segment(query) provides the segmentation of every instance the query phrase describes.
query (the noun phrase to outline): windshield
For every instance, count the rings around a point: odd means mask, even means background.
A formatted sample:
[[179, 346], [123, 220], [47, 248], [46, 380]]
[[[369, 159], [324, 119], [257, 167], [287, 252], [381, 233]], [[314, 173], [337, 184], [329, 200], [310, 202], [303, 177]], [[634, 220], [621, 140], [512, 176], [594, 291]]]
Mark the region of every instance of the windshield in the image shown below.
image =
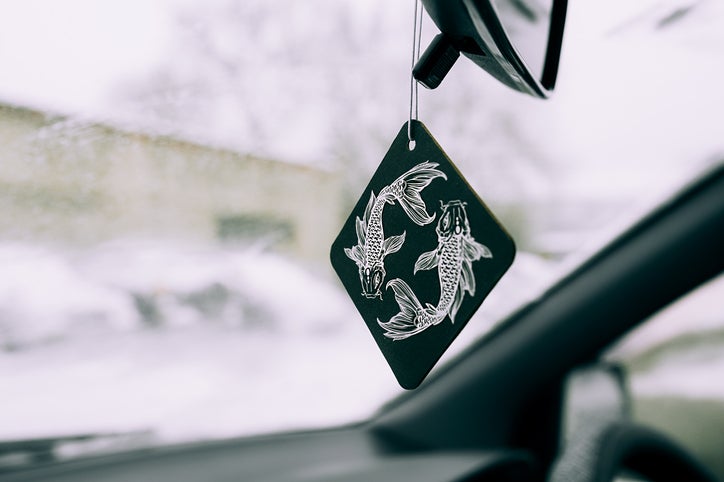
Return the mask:
[[[53, 438], [70, 437], [62, 455], [88, 453], [97, 434], [117, 439], [114, 450], [138, 443], [172, 443], [339, 424], [364, 419], [401, 391], [364, 324], [333, 273], [327, 257], [331, 243], [408, 114], [412, 10], [410, 2], [137, 0], [122, 2], [31, 0], [0, 2], [0, 388], [0, 441], [46, 439], [58, 457]], [[452, 346], [446, 360], [494, 327], [505, 315], [543, 292], [556, 278], [686, 182], [720, 160], [724, 145], [721, 128], [724, 4], [714, 1], [572, 2], [555, 97], [545, 103], [506, 89], [469, 62], [460, 62], [437, 91], [420, 91], [420, 118], [515, 239], [519, 250], [515, 263]], [[437, 32], [426, 18], [423, 36], [429, 40]]]

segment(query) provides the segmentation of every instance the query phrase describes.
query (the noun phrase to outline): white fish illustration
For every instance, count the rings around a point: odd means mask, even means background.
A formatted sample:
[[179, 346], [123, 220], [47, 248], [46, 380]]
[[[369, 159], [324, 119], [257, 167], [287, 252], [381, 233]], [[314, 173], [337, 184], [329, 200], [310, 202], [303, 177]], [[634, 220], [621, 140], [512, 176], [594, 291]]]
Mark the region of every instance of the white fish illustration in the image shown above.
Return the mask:
[[344, 248], [345, 254], [357, 264], [362, 288], [362, 295], [368, 298], [382, 298], [381, 289], [386, 275], [384, 263], [384, 258], [389, 254], [397, 252], [404, 243], [406, 232], [385, 239], [382, 218], [384, 206], [397, 202], [412, 221], [421, 226], [434, 222], [435, 215], [428, 214], [425, 204], [421, 197], [421, 191], [437, 177], [447, 179], [446, 175], [437, 168], [439, 164], [427, 161], [417, 165], [400, 176], [391, 184], [382, 188], [377, 196], [372, 191], [362, 219], [356, 217], [356, 232], [359, 243], [351, 248]]
[[422, 254], [415, 264], [414, 272], [432, 269], [437, 267], [440, 286], [440, 298], [436, 307], [428, 303], [423, 307], [415, 294], [406, 282], [400, 279], [393, 279], [386, 286], [394, 291], [395, 298], [401, 311], [387, 322], [381, 322], [378, 318], [378, 323], [385, 331], [384, 335], [394, 340], [402, 340], [419, 333], [431, 326], [439, 324], [448, 316], [453, 324], [466, 292], [474, 296], [476, 285], [471, 263], [482, 258], [492, 258], [492, 252], [485, 246], [479, 243], [472, 237], [464, 203], [457, 199], [442, 206], [442, 213], [437, 225], [438, 245], [436, 249]]

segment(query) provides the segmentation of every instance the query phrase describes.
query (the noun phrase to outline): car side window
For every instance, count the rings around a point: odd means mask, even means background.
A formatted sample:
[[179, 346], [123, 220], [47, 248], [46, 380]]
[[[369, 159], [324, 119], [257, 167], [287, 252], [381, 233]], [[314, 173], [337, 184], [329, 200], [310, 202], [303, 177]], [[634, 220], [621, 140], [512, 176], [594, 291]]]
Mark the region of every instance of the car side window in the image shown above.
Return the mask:
[[721, 274], [661, 311], [626, 336], [605, 355], [608, 360], [620, 363], [625, 368], [632, 405], [632, 416], [635, 421], [656, 429], [670, 437], [696, 456], [722, 479], [724, 479], [724, 380], [724, 274]]

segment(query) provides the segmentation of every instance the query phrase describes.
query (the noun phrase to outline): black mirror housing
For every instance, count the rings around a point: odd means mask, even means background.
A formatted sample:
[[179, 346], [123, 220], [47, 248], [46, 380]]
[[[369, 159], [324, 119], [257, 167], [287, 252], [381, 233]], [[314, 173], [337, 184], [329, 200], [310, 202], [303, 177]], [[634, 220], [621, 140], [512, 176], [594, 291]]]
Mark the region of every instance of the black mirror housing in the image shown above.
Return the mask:
[[[461, 53], [504, 84], [518, 91], [541, 98], [548, 98], [555, 86], [557, 76], [567, 9], [567, 0], [552, 0], [547, 33], [546, 45], [541, 47], [544, 51], [542, 72], [536, 73], [523, 58], [519, 49], [504, 26], [494, 0], [422, 0], [423, 5], [441, 32], [425, 52], [413, 70], [413, 76], [428, 89], [437, 87]], [[526, 13], [526, 3], [521, 0], [507, 0], [522, 13]]]

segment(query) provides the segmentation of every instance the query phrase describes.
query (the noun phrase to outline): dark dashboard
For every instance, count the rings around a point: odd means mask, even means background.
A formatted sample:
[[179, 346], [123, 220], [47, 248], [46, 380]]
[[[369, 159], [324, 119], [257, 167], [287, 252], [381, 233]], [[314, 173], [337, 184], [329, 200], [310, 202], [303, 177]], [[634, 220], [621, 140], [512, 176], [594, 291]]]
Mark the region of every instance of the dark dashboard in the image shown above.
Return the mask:
[[392, 452], [379, 438], [372, 436], [361, 426], [339, 430], [311, 432], [189, 445], [142, 451], [46, 465], [4, 475], [5, 482], [35, 481], [72, 482], [99, 481], [113, 482], [145, 480], [159, 482], [226, 482], [246, 480], [286, 482], [317, 481], [355, 481], [386, 480], [422, 482], [508, 480], [529, 474], [531, 462], [523, 451], [504, 452], [500, 451]]

